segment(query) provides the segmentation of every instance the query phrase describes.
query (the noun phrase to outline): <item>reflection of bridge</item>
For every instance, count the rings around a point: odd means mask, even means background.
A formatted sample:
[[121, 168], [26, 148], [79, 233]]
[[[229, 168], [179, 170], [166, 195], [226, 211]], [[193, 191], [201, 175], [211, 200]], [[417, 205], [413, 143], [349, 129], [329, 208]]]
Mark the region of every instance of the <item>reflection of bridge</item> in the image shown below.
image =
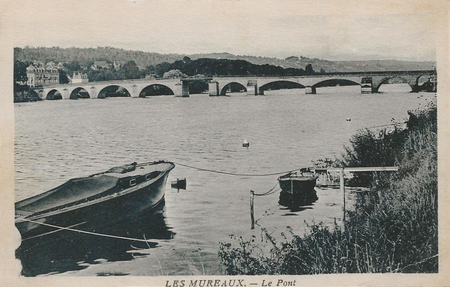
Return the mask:
[[57, 95], [64, 99], [77, 98], [80, 92], [87, 93], [90, 98], [105, 98], [111, 90], [121, 89], [126, 94], [132, 97], [145, 97], [150, 89], [154, 87], [162, 87], [174, 94], [176, 96], [185, 97], [189, 97], [189, 83], [197, 81], [208, 81], [209, 95], [214, 96], [225, 95], [229, 87], [233, 84], [242, 86], [241, 89], [246, 90], [248, 95], [263, 95], [265, 90], [271, 89], [271, 85], [276, 84], [287, 84], [291, 87], [304, 88], [306, 94], [315, 94], [317, 87], [341, 84], [346, 84], [361, 85], [361, 93], [376, 93], [381, 85], [392, 79], [397, 78], [401, 79], [403, 83], [408, 83], [413, 91], [419, 91], [423, 83], [429, 81], [434, 85], [436, 82], [436, 70], [423, 70], [421, 71], [398, 71], [364, 72], [335, 73], [317, 74], [305, 76], [224, 76], [184, 78], [174, 79], [146, 79], [102, 82], [93, 82], [74, 84], [48, 86], [35, 90], [42, 99], [49, 99], [53, 98]]

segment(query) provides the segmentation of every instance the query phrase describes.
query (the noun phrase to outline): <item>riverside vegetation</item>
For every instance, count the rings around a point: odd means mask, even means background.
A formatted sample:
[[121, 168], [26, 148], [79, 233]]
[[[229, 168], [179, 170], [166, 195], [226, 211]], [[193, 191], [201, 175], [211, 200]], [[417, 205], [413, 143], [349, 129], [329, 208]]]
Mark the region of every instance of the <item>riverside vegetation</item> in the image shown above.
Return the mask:
[[337, 162], [344, 166], [364, 166], [397, 165], [400, 170], [396, 173], [368, 173], [355, 178], [355, 184], [368, 185], [369, 189], [357, 196], [354, 209], [347, 211], [346, 220], [342, 226], [335, 223], [334, 227], [328, 227], [321, 224], [309, 225], [305, 235], [297, 235], [290, 229], [287, 233], [291, 236], [278, 243], [263, 227], [261, 241], [256, 243], [255, 239], [235, 238], [232, 243], [220, 243], [219, 256], [227, 274], [232, 275], [244, 274], [250, 275], [356, 273], [433, 273], [438, 272], [438, 256], [437, 129], [437, 108], [434, 100], [424, 108], [413, 113], [417, 116], [409, 119], [407, 130], [396, 126], [394, 131], [377, 134], [369, 130], [362, 131], [351, 137], [351, 145]]

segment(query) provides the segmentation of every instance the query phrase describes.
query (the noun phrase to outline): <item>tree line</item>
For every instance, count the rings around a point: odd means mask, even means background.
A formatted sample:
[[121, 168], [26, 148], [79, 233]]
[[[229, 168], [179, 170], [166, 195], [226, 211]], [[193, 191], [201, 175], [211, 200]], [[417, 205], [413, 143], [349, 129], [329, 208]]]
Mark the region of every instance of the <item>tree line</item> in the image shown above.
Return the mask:
[[172, 63], [165, 62], [155, 65], [149, 65], [146, 69], [146, 74], [152, 74], [158, 77], [164, 77], [164, 74], [170, 71], [180, 71], [183, 75], [190, 76], [202, 75], [207, 76], [220, 76], [231, 75], [235, 76], [239, 75], [282, 76], [298, 76], [315, 73], [311, 64], [307, 65], [306, 69], [288, 68], [266, 64], [262, 65], [256, 65], [244, 60], [215, 59], [205, 58], [201, 58], [196, 60], [192, 60], [186, 56], [182, 60], [178, 60]]
[[[155, 65], [149, 65], [144, 69], [139, 69], [135, 61], [129, 60], [119, 68], [112, 67], [93, 69], [94, 61], [90, 61], [86, 65], [82, 65], [76, 60], [63, 64], [63, 68], [59, 69], [61, 84], [68, 83], [70, 78], [75, 72], [79, 72], [87, 74], [89, 81], [108, 81], [115, 80], [136, 79], [148, 77], [163, 78], [170, 78], [201, 75], [202, 76], [249, 75], [272, 76], [299, 76], [303, 75], [314, 74], [315, 72], [311, 65], [307, 65], [305, 70], [293, 68], [284, 68], [267, 64], [261, 65], [253, 64], [243, 60], [216, 59], [202, 58], [196, 60], [192, 60], [186, 56], [182, 60], [178, 60], [172, 63], [165, 62]], [[26, 82], [27, 78], [26, 73], [26, 68], [34, 62], [28, 61], [15, 60], [14, 75], [15, 82]]]

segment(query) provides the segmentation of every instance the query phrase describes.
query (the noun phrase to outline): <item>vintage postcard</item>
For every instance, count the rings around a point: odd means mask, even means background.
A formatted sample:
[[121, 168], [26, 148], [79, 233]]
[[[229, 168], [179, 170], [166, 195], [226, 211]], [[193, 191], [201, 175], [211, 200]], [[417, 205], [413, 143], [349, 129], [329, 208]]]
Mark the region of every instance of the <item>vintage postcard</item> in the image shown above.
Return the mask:
[[1, 205], [0, 286], [151, 286], [174, 287], [408, 286], [449, 286], [449, 212], [448, 147], [449, 127], [449, 1], [439, 0], [386, 1], [232, 0], [85, 0], [49, 1], [0, 0], [0, 182]]

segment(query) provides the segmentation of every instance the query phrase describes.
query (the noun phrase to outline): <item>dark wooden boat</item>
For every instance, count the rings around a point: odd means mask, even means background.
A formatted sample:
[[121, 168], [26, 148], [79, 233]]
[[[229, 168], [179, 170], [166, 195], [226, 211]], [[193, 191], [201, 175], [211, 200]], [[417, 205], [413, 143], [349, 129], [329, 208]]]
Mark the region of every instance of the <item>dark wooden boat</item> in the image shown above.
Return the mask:
[[317, 194], [314, 188], [315, 188], [317, 176], [313, 172], [308, 169], [301, 169], [300, 171], [294, 172], [289, 173], [278, 178], [279, 184], [281, 189], [279, 201], [279, 204], [286, 206], [298, 205], [302, 205], [312, 203], [318, 199]]
[[62, 231], [61, 227], [66, 228], [75, 228], [81, 230], [99, 232], [103, 229], [115, 224], [121, 224], [125, 222], [131, 222], [151, 210], [164, 200], [165, 192], [165, 186], [169, 172], [175, 167], [174, 163], [162, 161], [138, 164], [134, 163], [127, 165], [113, 168], [107, 171], [86, 177], [72, 179], [58, 187], [41, 194], [20, 201], [15, 204], [15, 224], [22, 236], [22, 240]]

